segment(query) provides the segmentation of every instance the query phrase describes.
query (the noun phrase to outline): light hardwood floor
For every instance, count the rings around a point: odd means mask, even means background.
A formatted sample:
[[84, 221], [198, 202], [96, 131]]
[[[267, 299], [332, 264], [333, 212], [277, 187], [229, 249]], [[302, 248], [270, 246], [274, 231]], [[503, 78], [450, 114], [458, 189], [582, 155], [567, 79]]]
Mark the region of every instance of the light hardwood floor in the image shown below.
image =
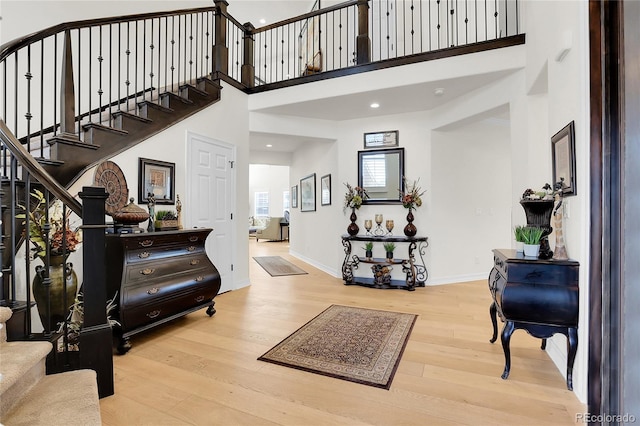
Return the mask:
[[[491, 325], [488, 313], [490, 295], [485, 281], [421, 288], [413, 292], [401, 290], [380, 290], [344, 285], [341, 281], [289, 255], [288, 243], [258, 242], [251, 239], [250, 256], [279, 255], [307, 271], [308, 275], [272, 277], [250, 258], [250, 287], [216, 296], [216, 314], [210, 318], [202, 310], [132, 338], [133, 349], [124, 356], [114, 356], [115, 395], [100, 400], [103, 425], [497, 425], [575, 425], [575, 416], [587, 410], [567, 388], [563, 377], [535, 339], [520, 330], [512, 338], [512, 369], [508, 380], [501, 380], [504, 358], [500, 343], [490, 344]], [[331, 304], [338, 304], [413, 313], [419, 316], [389, 391], [258, 361], [258, 357]]]

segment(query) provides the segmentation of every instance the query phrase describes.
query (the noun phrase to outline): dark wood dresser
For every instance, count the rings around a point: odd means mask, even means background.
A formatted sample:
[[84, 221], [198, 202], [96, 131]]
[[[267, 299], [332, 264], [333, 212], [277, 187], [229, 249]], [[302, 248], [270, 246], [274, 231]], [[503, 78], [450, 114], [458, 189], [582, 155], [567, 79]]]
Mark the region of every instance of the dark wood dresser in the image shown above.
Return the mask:
[[494, 249], [494, 266], [490, 273], [488, 282], [493, 301], [490, 307], [490, 315], [493, 327], [492, 344], [497, 338], [497, 314], [505, 324], [501, 335], [501, 339], [505, 357], [505, 366], [502, 378], [507, 380], [510, 370], [510, 338], [515, 329], [523, 329], [533, 336], [542, 339], [542, 349], [546, 348], [546, 339], [557, 333], [563, 333], [568, 338], [567, 372], [567, 388], [572, 391], [572, 371], [577, 349], [578, 339], [577, 335], [579, 300], [579, 262], [572, 260], [543, 260], [527, 257], [514, 250]]
[[112, 316], [121, 324], [113, 329], [119, 339], [118, 352], [124, 355], [131, 347], [128, 337], [192, 312], [207, 307], [207, 315], [212, 316], [215, 312], [213, 299], [217, 294], [222, 284], [219, 273], [205, 252], [205, 240], [212, 229], [200, 229], [132, 234], [108, 235], [106, 239], [107, 249], [107, 282], [110, 299], [117, 294], [118, 305]]

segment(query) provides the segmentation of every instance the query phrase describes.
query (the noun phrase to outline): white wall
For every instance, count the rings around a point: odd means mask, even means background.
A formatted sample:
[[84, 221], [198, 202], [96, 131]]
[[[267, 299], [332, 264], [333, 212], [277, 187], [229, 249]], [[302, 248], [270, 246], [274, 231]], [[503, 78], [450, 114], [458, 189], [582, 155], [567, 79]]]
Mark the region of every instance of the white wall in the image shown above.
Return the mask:
[[283, 216], [284, 212], [283, 197], [284, 191], [290, 191], [289, 178], [289, 166], [283, 166], [260, 164], [250, 164], [249, 169], [249, 216], [255, 216], [255, 192], [269, 192], [269, 216], [278, 217]]
[[[569, 217], [565, 217], [563, 230], [569, 257], [580, 262], [580, 283], [579, 347], [574, 369], [574, 391], [581, 401], [586, 401], [587, 395], [588, 350], [589, 334], [588, 326], [589, 304], [588, 300], [589, 288], [588, 270], [589, 262], [589, 175], [589, 59], [588, 2], [566, 0], [553, 2], [526, 1], [523, 5], [523, 13], [527, 42], [527, 61], [526, 78], [527, 90], [544, 91], [544, 83], [539, 88], [535, 80], [547, 81], [545, 105], [546, 115], [541, 121], [548, 125], [541, 127], [546, 131], [540, 138], [539, 143], [545, 145], [548, 153], [545, 164], [547, 172], [539, 180], [551, 178], [550, 138], [571, 121], [575, 121], [577, 195], [564, 200], [569, 206]], [[556, 335], [549, 343], [547, 350], [562, 373], [566, 372], [566, 339], [561, 335]], [[562, 61], [557, 61], [556, 56], [563, 46], [565, 39], [569, 41], [569, 52]]]
[[430, 239], [432, 245], [430, 271], [440, 282], [462, 281], [465, 275], [470, 279], [486, 279], [486, 272], [493, 267], [492, 248], [511, 248], [510, 214], [511, 200], [511, 171], [510, 123], [508, 118], [490, 118], [452, 130], [432, 132], [430, 169], [432, 184], [431, 192]]

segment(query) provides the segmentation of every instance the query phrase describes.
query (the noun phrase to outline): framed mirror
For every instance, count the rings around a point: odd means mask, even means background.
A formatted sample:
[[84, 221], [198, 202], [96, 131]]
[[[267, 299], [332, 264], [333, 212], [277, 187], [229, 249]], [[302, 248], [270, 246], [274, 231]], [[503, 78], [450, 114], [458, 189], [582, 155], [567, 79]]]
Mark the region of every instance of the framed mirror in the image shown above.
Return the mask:
[[404, 148], [397, 148], [393, 149], [385, 149], [358, 151], [358, 186], [364, 188], [370, 198], [364, 200], [363, 204], [390, 204], [401, 203], [401, 198], [399, 190], [404, 190], [403, 186], [404, 166]]

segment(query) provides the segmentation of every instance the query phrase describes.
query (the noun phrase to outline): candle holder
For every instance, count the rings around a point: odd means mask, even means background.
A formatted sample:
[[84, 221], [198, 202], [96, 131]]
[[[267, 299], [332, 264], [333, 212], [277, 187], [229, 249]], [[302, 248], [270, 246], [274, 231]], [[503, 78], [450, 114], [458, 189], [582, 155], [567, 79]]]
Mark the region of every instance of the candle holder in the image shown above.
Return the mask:
[[370, 219], [368, 219], [364, 221], [364, 226], [366, 231], [366, 235], [372, 235], [370, 231], [371, 231], [372, 227], [372, 220]]
[[394, 221], [392, 220], [386, 220], [386, 228], [388, 232], [387, 235], [392, 235], [392, 231], [394, 227]]
[[377, 225], [376, 229], [373, 232], [375, 236], [384, 236], [385, 232], [381, 225], [382, 225], [383, 221], [383, 215], [381, 214], [376, 214], [375, 217], [375, 221]]

